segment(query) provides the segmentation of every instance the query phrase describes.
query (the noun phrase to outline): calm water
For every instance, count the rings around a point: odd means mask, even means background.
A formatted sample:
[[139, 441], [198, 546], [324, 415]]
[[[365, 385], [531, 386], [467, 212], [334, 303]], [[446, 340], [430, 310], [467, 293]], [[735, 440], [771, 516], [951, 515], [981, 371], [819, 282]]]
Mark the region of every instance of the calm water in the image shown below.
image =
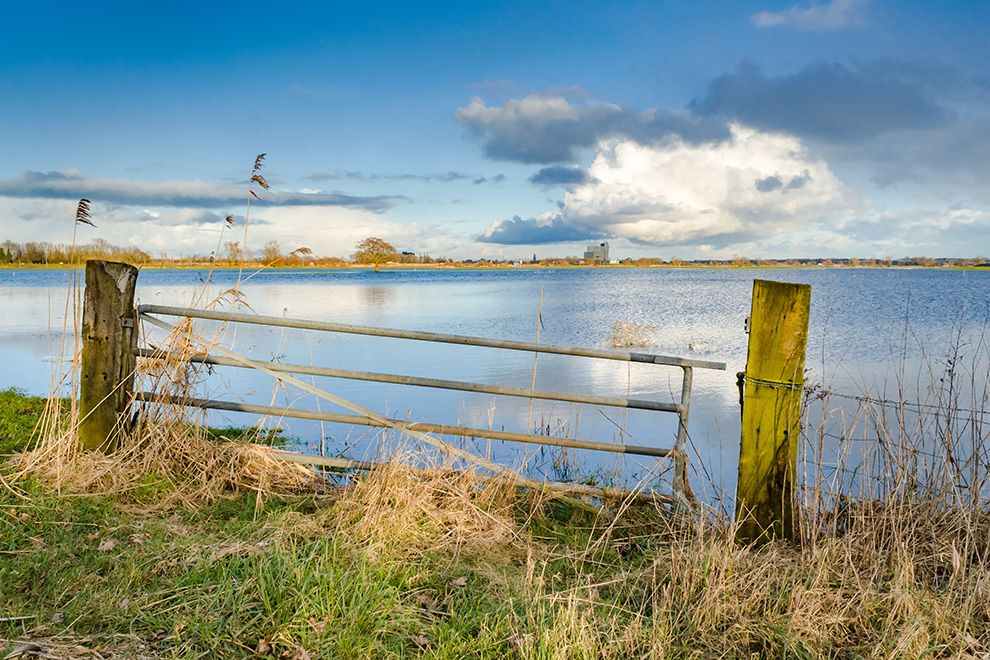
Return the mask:
[[[522, 269], [505, 270], [273, 271], [255, 275], [245, 287], [248, 303], [257, 313], [533, 341], [541, 287], [543, 292], [541, 342], [605, 347], [614, 320], [656, 325], [654, 352], [723, 361], [729, 366], [725, 372], [696, 370], [690, 427], [696, 466], [703, 466], [715, 484], [733, 488], [738, 450], [739, 413], [735, 374], [744, 367], [747, 338], [744, 329], [754, 278], [811, 283], [813, 298], [808, 361], [809, 379], [846, 392], [883, 391], [903, 368], [913, 378], [944, 355], [954, 336], [970, 347], [979, 341], [990, 311], [990, 273], [930, 270], [887, 270]], [[605, 409], [552, 402], [535, 402], [532, 414], [527, 400], [343, 380], [315, 379], [321, 387], [393, 417], [522, 431], [538, 424], [556, 434], [669, 446], [676, 428], [673, 414]], [[534, 357], [526, 353], [239, 325], [232, 339], [235, 349], [261, 359], [530, 387]], [[34, 393], [47, 394], [51, 378], [50, 355], [62, 324], [67, 271], [0, 271], [0, 353], [5, 367], [0, 373], [0, 387], [15, 386]], [[537, 366], [537, 388], [674, 400], [680, 388], [680, 369], [541, 354]], [[330, 410], [330, 405], [290, 388], [274, 388], [268, 376], [220, 367], [199, 386], [201, 395], [255, 403], [288, 403], [303, 408]], [[283, 428], [309, 451], [346, 449], [358, 458], [374, 450], [374, 431], [286, 419]], [[142, 271], [137, 289], [140, 302], [187, 305], [204, 286], [205, 271]], [[572, 451], [583, 470], [617, 467], [629, 480], [643, 477], [657, 466], [650, 460]], [[512, 463], [521, 460], [521, 446], [480, 441], [467, 443], [471, 449]], [[552, 456], [531, 446], [525, 449], [532, 471], [551, 470]], [[236, 271], [215, 271], [211, 291], [220, 292], [236, 281]], [[211, 423], [249, 424], [253, 417], [211, 413]]]

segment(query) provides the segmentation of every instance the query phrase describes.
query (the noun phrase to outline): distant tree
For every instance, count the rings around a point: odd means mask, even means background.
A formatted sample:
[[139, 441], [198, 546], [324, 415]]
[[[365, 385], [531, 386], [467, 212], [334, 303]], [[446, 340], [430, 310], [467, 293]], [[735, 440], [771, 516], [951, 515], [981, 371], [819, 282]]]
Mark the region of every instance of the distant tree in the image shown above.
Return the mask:
[[19, 262], [22, 257], [23, 251], [21, 246], [9, 240], [5, 240], [2, 244], [2, 247], [9, 256], [11, 262]]
[[91, 250], [95, 255], [104, 256], [110, 256], [114, 254], [115, 250], [114, 246], [105, 239], [103, 238], [94, 238], [90, 244]]
[[356, 251], [353, 256], [354, 262], [362, 264], [374, 264], [376, 272], [380, 269], [381, 264], [391, 260], [395, 260], [398, 256], [396, 248], [384, 240], [378, 237], [369, 237], [359, 242], [356, 246]]
[[280, 246], [277, 241], [273, 240], [264, 244], [261, 255], [263, 263], [270, 264], [279, 261], [282, 257]]
[[46, 261], [47, 254], [45, 245], [40, 243], [33, 242], [29, 242], [24, 245], [23, 257], [25, 262], [38, 264]]
[[234, 263], [240, 259], [241, 255], [241, 251], [240, 242], [236, 241], [229, 241], [224, 244], [224, 246], [227, 253], [227, 258], [229, 262]]

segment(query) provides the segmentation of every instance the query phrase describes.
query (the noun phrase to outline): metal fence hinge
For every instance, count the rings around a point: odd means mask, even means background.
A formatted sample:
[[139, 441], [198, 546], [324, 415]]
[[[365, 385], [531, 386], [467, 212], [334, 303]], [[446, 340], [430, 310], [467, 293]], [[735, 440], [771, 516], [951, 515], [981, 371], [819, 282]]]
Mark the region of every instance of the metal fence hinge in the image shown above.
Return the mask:
[[133, 318], [129, 317], [121, 317], [121, 323], [122, 327], [132, 329], [136, 326]]

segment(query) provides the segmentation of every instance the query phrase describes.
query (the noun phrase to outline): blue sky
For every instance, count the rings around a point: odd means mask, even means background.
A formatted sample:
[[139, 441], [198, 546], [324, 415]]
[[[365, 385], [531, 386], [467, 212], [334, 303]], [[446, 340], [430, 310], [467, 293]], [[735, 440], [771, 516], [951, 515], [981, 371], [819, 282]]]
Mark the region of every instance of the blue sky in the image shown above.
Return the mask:
[[376, 233], [407, 250], [460, 257], [579, 254], [586, 242], [606, 238], [619, 256], [725, 257], [979, 255], [990, 250], [990, 3], [849, 0], [764, 2], [301, 3], [292, 7], [246, 3], [5, 3], [6, 32], [0, 43], [0, 239], [66, 241], [75, 201], [83, 195], [94, 200], [95, 237], [172, 253], [207, 253], [216, 245], [224, 214], [243, 215], [243, 185], [257, 152], [268, 152], [266, 174], [274, 185], [254, 214], [250, 245], [276, 239], [288, 250], [304, 244], [323, 254], [348, 255], [357, 239]]

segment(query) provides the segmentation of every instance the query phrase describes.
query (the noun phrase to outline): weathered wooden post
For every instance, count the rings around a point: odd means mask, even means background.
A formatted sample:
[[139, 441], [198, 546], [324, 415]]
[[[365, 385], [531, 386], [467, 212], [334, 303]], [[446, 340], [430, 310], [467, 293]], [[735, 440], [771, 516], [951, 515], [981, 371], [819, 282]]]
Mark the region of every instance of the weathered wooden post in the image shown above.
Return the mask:
[[749, 324], [749, 342], [744, 384], [741, 439], [735, 515], [740, 524], [737, 539], [742, 542], [759, 542], [777, 538], [792, 538], [796, 531], [792, 497], [800, 423], [800, 413], [811, 294], [811, 285], [755, 280]]
[[131, 399], [135, 358], [132, 352], [132, 339], [135, 328], [134, 297], [138, 271], [133, 265], [99, 260], [90, 260], [86, 262], [82, 334], [79, 441], [81, 449], [110, 451], [114, 448], [113, 434]]

